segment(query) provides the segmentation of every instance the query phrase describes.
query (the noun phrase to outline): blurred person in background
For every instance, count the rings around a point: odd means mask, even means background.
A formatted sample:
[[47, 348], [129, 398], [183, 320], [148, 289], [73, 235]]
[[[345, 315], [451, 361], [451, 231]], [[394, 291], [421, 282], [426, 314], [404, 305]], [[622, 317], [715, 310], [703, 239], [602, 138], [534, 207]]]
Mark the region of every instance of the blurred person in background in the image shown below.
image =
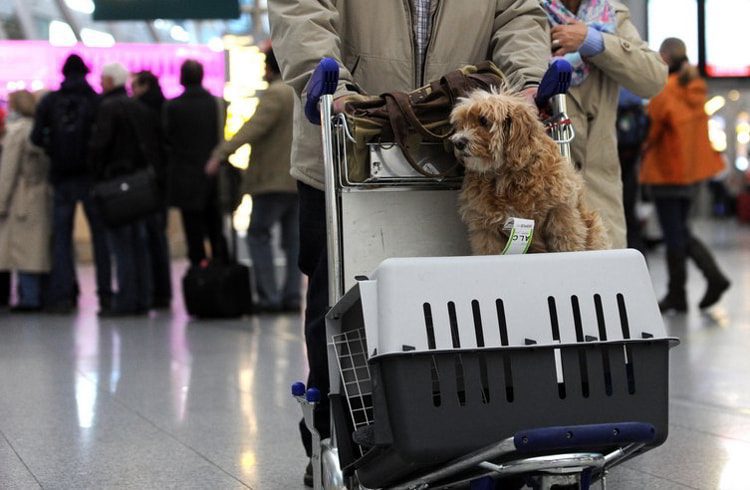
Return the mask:
[[157, 77], [149, 71], [142, 71], [134, 75], [131, 84], [133, 97], [149, 109], [148, 116], [152, 121], [154, 136], [158, 142], [160, 163], [155, 170], [159, 186], [162, 192], [163, 209], [146, 219], [146, 234], [152, 273], [153, 298], [151, 304], [152, 308], [170, 308], [172, 293], [170, 257], [169, 245], [166, 232], [168, 221], [166, 203], [166, 157], [163, 132], [161, 126], [161, 116], [164, 104], [166, 100], [164, 96]]
[[637, 212], [637, 205], [639, 192], [638, 171], [642, 147], [648, 133], [648, 118], [645, 107], [645, 101], [625, 88], [621, 88], [618, 101], [616, 122], [617, 138], [617, 151], [621, 169], [621, 177], [623, 185], [623, 203], [625, 215], [627, 247], [635, 249], [645, 255], [646, 252], [641, 230], [641, 225]]
[[91, 131], [98, 103], [98, 97], [85, 78], [89, 70], [78, 55], [72, 54], [66, 60], [62, 70], [65, 78], [59, 90], [50, 93], [42, 99], [37, 109], [31, 140], [36, 145], [44, 148], [51, 160], [50, 181], [53, 187], [53, 246], [52, 267], [45, 299], [45, 311], [57, 313], [68, 313], [74, 308], [77, 297], [77, 286], [73, 245], [73, 230], [76, 205], [81, 201], [89, 225], [96, 271], [96, 285], [100, 311], [107, 311], [111, 306], [112, 291], [110, 254], [105, 231], [98, 210], [91, 196], [92, 176], [87, 164]]
[[218, 196], [218, 179], [205, 173], [204, 168], [213, 150], [219, 142], [224, 128], [224, 116], [223, 101], [213, 96], [202, 86], [203, 66], [195, 60], [186, 60], [181, 67], [180, 82], [185, 89], [183, 94], [165, 103], [164, 124], [168, 155], [168, 183], [169, 203], [180, 209], [190, 264], [197, 267], [208, 258], [205, 247], [205, 239], [209, 240], [211, 247], [210, 260], [227, 263], [229, 257], [228, 247], [223, 232], [223, 225]]
[[730, 281], [721, 271], [711, 253], [690, 229], [689, 216], [691, 205], [700, 183], [724, 170], [724, 164], [719, 153], [712, 148], [708, 136], [708, 117], [704, 109], [707, 92], [706, 84], [699, 76], [696, 68], [689, 63], [684, 42], [676, 38], [666, 38], [658, 51], [669, 67], [669, 78], [665, 89], [648, 103], [648, 113], [651, 123], [640, 175], [641, 182], [650, 186], [666, 246], [668, 274], [668, 292], [659, 304], [662, 312], [687, 312], [686, 281], [686, 261], [689, 256], [707, 279], [707, 289], [699, 304], [701, 309], [713, 306], [730, 286]]
[[586, 185], [586, 198], [590, 206], [601, 214], [614, 248], [625, 248], [627, 244], [625, 212], [623, 205], [623, 186], [618, 158], [615, 126], [619, 87], [623, 86], [639, 97], [652, 97], [663, 88], [667, 77], [666, 66], [657, 53], [649, 49], [630, 20], [630, 12], [621, 2], [607, 0], [541, 0], [541, 4], [547, 15], [551, 28], [551, 50], [554, 57], [563, 56], [573, 67], [572, 83], [568, 95], [568, 113], [575, 129], [575, 138], [571, 145], [572, 161], [583, 175]]
[[[278, 63], [271, 49], [266, 52], [266, 63], [265, 78], [269, 85], [268, 89], [261, 95], [257, 109], [251, 119], [246, 122], [232, 139], [217, 146], [206, 166], [206, 173], [214, 176], [219, 170], [221, 163], [245, 143], [253, 146], [250, 160], [243, 182], [243, 192], [252, 195], [253, 205], [247, 237], [259, 299], [258, 308], [267, 312], [285, 311], [296, 312], [300, 310], [301, 274], [297, 265], [299, 252], [299, 213], [296, 182], [289, 174], [293, 123], [294, 91], [282, 81]], [[271, 245], [271, 229], [278, 222], [281, 226], [281, 243], [286, 259], [286, 273], [282, 289], [278, 287]]]
[[[0, 271], [0, 308], [9, 306], [10, 301], [11, 276], [9, 272], [5, 271]], [[1, 106], [0, 109], [0, 156], [2, 155], [3, 137], [4, 139], [5, 131], [6, 113]]]
[[42, 309], [42, 297], [41, 278], [51, 267], [52, 191], [48, 181], [49, 161], [42, 148], [35, 146], [29, 139], [33, 126], [36, 100], [30, 92], [24, 90], [11, 93], [9, 97], [9, 108], [12, 115], [8, 123], [0, 165], [0, 270], [17, 272], [18, 302], [10, 311], [19, 312], [34, 312]]
[[[149, 117], [148, 109], [128, 96], [125, 86], [130, 73], [119, 63], [104, 65], [101, 76], [103, 93], [97, 114], [91, 139], [90, 164], [97, 182], [106, 181], [119, 176], [128, 175], [152, 165], [158, 160], [155, 127], [158, 123]], [[107, 234], [116, 265], [117, 289], [110, 311], [101, 312], [101, 316], [120, 316], [144, 314], [148, 311], [151, 301], [151, 271], [146, 240], [145, 219], [117, 226], [107, 226]]]

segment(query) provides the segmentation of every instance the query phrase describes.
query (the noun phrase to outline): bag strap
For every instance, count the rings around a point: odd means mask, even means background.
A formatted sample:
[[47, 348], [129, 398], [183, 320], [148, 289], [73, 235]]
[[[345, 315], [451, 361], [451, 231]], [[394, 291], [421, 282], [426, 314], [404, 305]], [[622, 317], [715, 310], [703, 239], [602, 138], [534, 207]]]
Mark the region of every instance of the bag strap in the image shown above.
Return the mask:
[[426, 177], [440, 179], [447, 177], [459, 164], [458, 162], [453, 166], [443, 172], [433, 173], [426, 170], [417, 163], [411, 154], [406, 142], [409, 126], [402, 110], [402, 105], [397, 102], [403, 96], [406, 100], [406, 105], [410, 107], [407, 94], [401, 93], [389, 93], [383, 95], [386, 103], [386, 108], [390, 124], [394, 135], [394, 139], [397, 145], [401, 150], [405, 158], [411, 167], [420, 174]]
[[[426, 138], [438, 141], [443, 141], [451, 135], [452, 131], [442, 134], [436, 133], [425, 127], [416, 115], [410, 102], [408, 94], [401, 92], [392, 92], [384, 94], [384, 98], [393, 100], [399, 112], [410, 126]], [[386, 105], [390, 117], [392, 112], [387, 103]]]

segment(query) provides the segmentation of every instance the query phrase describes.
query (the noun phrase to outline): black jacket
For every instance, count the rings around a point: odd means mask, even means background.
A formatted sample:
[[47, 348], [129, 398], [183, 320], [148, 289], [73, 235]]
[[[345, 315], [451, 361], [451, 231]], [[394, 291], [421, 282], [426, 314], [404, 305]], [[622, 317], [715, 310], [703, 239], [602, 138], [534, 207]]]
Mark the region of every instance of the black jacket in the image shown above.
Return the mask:
[[161, 165], [160, 151], [157, 136], [157, 122], [152, 116], [148, 108], [128, 96], [123, 86], [103, 95], [99, 106], [91, 140], [89, 160], [95, 181], [107, 180], [122, 175], [126, 175], [147, 167], [157, 168]]
[[36, 145], [44, 148], [51, 160], [50, 181], [55, 183], [72, 178], [88, 177], [87, 156], [92, 127], [97, 109], [98, 96], [82, 75], [64, 79], [59, 90], [50, 93], [42, 99], [36, 110], [35, 121], [30, 140]]
[[209, 198], [215, 194], [216, 179], [207, 177], [204, 172], [205, 165], [219, 141], [219, 100], [200, 86], [187, 87], [183, 94], [165, 104], [164, 115], [165, 134], [168, 151], [168, 184], [170, 204], [185, 209], [202, 209]]

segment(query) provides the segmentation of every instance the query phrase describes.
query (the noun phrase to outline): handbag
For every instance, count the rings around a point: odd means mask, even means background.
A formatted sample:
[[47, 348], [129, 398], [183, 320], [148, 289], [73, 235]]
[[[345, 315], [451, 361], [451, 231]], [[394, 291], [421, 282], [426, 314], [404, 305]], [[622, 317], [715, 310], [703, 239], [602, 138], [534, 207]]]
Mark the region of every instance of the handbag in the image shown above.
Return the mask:
[[474, 65], [468, 65], [448, 73], [439, 79], [411, 92], [388, 92], [378, 96], [353, 96], [345, 103], [344, 114], [349, 130], [354, 140], [352, 147], [347, 153], [347, 169], [349, 181], [362, 183], [370, 176], [369, 145], [373, 143], [393, 143], [399, 147], [410, 166], [421, 175], [431, 178], [442, 178], [456, 168], [437, 173], [417, 163], [413, 154], [420, 145], [426, 142], [442, 144], [445, 152], [453, 153], [448, 139], [453, 132], [450, 122], [450, 114], [458, 99], [477, 89], [488, 90], [507, 86], [507, 78], [490, 60]]
[[124, 175], [95, 184], [93, 188], [93, 196], [105, 224], [111, 227], [115, 227], [129, 224], [144, 218], [158, 211], [162, 205], [155, 172], [149, 167], [130, 174]]
[[[146, 217], [160, 210], [163, 204], [156, 174], [153, 165], [149, 164], [147, 167], [103, 181], [95, 183], [92, 189], [92, 196], [98, 208], [103, 221], [107, 226], [114, 227], [130, 224]], [[144, 158], [148, 155], [137, 125], [130, 110], [126, 107], [126, 118], [132, 127], [139, 148]]]

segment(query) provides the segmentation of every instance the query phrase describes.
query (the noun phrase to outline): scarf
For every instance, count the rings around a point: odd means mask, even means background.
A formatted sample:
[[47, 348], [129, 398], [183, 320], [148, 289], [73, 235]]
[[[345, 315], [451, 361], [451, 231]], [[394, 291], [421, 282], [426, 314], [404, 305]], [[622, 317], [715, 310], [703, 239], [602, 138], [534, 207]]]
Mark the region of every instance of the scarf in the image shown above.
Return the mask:
[[[576, 19], [582, 21], [588, 26], [605, 33], [614, 33], [616, 28], [614, 9], [607, 0], [583, 0], [576, 16], [564, 5], [562, 0], [540, 0], [540, 4], [546, 13], [551, 26], [566, 25]], [[581, 56], [579, 52], [565, 54], [564, 58], [573, 66], [572, 85], [576, 86], [582, 84], [590, 72], [589, 64]]]

